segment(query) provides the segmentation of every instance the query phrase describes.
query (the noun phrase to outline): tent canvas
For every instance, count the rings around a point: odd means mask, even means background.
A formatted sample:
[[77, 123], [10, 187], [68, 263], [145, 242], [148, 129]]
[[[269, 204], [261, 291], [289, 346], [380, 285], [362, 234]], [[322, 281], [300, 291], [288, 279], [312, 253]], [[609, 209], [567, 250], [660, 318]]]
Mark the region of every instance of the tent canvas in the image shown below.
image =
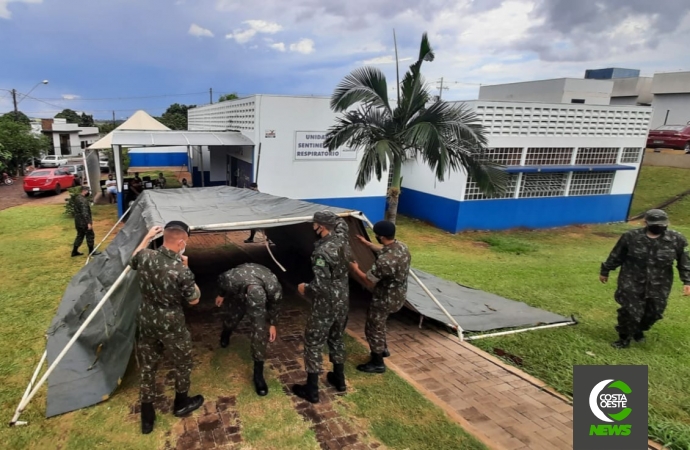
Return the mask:
[[149, 114], [142, 110], [138, 110], [128, 119], [114, 130], [96, 142], [90, 145], [87, 149], [94, 150], [111, 149], [112, 145], [112, 135], [115, 130], [136, 130], [140, 131], [147, 130], [170, 130], [169, 128], [149, 115]]
[[[117, 387], [127, 367], [134, 344], [137, 308], [141, 299], [135, 272], [130, 272], [127, 265], [132, 253], [150, 228], [174, 220], [184, 220], [196, 232], [204, 231], [211, 232], [246, 230], [259, 225], [276, 245], [297, 245], [310, 254], [314, 236], [308, 223], [316, 211], [327, 209], [346, 218], [350, 226], [351, 240], [355, 257], [363, 270], [367, 270], [375, 260], [374, 253], [356, 239], [356, 235], [364, 233], [364, 217], [358, 212], [259, 193], [251, 190], [223, 187], [145, 191], [131, 209], [125, 225], [102, 254], [93, 258], [70, 282], [48, 332], [47, 357], [51, 366], [63, 351], [64, 356], [49, 374], [44, 374], [48, 379], [48, 394], [46, 415], [50, 417], [89, 406], [105, 400]], [[524, 312], [517, 322], [510, 322], [509, 317], [517, 315], [509, 300], [503, 299], [499, 308], [486, 314], [485, 321], [492, 315], [504, 317], [494, 322], [503, 327], [567, 320], [563, 317], [533, 309]], [[431, 304], [427, 294], [427, 301], [411, 279], [407, 303], [425, 315], [448, 322]], [[452, 289], [442, 283], [450, 283], [417, 271], [432, 292], [447, 292], [445, 303], [449, 306], [465, 302], [465, 297], [454, 298]], [[65, 348], [80, 327], [84, 328], [83, 334], [74, 340], [74, 345], [65, 352]], [[22, 400], [17, 416], [35, 393], [37, 386], [27, 400]], [[468, 289], [463, 295], [486, 294]], [[102, 309], [93, 315], [94, 307], [103, 302]], [[530, 318], [529, 313], [545, 313]], [[111, 289], [119, 281], [117, 288]], [[461, 314], [457, 319], [464, 320]]]

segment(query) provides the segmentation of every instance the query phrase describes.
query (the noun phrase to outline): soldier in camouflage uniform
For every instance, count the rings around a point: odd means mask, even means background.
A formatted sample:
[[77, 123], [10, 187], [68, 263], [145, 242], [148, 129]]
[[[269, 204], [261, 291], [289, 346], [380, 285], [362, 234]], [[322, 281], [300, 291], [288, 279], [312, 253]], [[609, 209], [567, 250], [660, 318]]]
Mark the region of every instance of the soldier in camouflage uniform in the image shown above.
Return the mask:
[[384, 356], [389, 356], [386, 343], [386, 322], [389, 315], [400, 310], [406, 301], [407, 283], [410, 268], [411, 256], [406, 245], [395, 239], [396, 227], [391, 221], [379, 221], [373, 227], [376, 239], [383, 247], [376, 246], [363, 237], [358, 235], [359, 240], [377, 253], [377, 260], [370, 270], [366, 274], [360, 270], [356, 261], [349, 264], [355, 276], [373, 292], [372, 301], [368, 309], [365, 330], [365, 334], [371, 350], [371, 360], [367, 363], [356, 366], [359, 371], [370, 373], [381, 373], [385, 372]]
[[654, 208], [645, 214], [646, 228], [632, 230], [623, 234], [613, 249], [609, 257], [601, 266], [600, 281], [605, 284], [608, 280], [609, 272], [621, 266], [615, 298], [620, 307], [618, 311], [618, 324], [616, 328], [620, 338], [611, 345], [617, 348], [628, 348], [631, 338], [638, 342], [644, 341], [644, 332], [650, 329], [652, 325], [662, 318], [672, 286], [673, 278], [673, 264], [676, 260], [680, 277], [684, 285], [684, 295], [690, 295], [690, 258], [688, 254], [688, 243], [685, 237], [677, 231], [668, 230], [669, 220], [665, 212]]
[[[173, 410], [175, 416], [182, 417], [199, 408], [205, 402], [201, 395], [189, 397], [190, 377], [192, 366], [192, 344], [190, 334], [185, 323], [183, 304], [194, 305], [198, 303], [201, 295], [193, 274], [188, 267], [187, 257], [183, 255], [189, 235], [189, 227], [182, 222], [174, 221], [167, 223], [163, 230], [159, 227], [154, 227], [135, 251], [130, 262], [132, 269], [138, 272], [142, 299], [138, 313], [138, 358], [141, 365], [141, 379], [140, 392], [142, 433], [147, 434], [153, 430], [155, 415], [153, 404], [155, 396], [155, 379], [158, 364], [165, 349], [170, 352], [175, 369], [175, 385], [176, 393]], [[152, 238], [164, 230], [164, 245], [158, 250], [147, 249]]]
[[87, 245], [89, 250], [89, 254], [93, 253], [95, 256], [101, 252], [93, 252], [95, 236], [93, 229], [93, 224], [89, 202], [87, 197], [89, 196], [89, 188], [83, 185], [81, 189], [81, 195], [74, 196], [74, 215], [75, 227], [77, 231], [77, 235], [73, 246], [72, 257], [84, 255], [78, 251], [86, 236]]
[[344, 371], [345, 349], [343, 338], [348, 317], [349, 306], [348, 260], [351, 256], [347, 233], [348, 229], [345, 221], [330, 211], [316, 212], [313, 218], [313, 229], [319, 238], [311, 257], [314, 280], [309, 283], [303, 283], [298, 286], [299, 293], [307, 296], [312, 300], [311, 311], [306, 324], [304, 350], [305, 368], [307, 372], [307, 383], [303, 385], [295, 385], [291, 388], [294, 394], [312, 403], [319, 403], [318, 377], [322, 364], [322, 350], [325, 342], [329, 344], [330, 360], [333, 364], [333, 371], [327, 374], [327, 381], [342, 393], [346, 390]]
[[218, 278], [218, 295], [216, 299], [216, 306], [221, 307], [227, 298], [220, 344], [222, 348], [227, 347], [233, 330], [238, 326], [245, 314], [249, 314], [251, 325], [251, 350], [254, 363], [254, 373], [253, 378], [257, 394], [261, 396], [267, 395], [268, 389], [263, 373], [267, 342], [273, 342], [276, 337], [276, 326], [282, 294], [282, 288], [276, 276], [267, 268], [259, 264], [250, 263], [243, 264], [224, 273]]

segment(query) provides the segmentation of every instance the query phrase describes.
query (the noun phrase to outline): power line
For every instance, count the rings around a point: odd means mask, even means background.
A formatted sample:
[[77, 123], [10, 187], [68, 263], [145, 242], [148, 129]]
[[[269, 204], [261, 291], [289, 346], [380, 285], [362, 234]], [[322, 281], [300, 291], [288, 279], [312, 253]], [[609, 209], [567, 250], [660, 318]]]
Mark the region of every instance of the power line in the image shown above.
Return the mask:
[[117, 97], [103, 98], [82, 98], [80, 97], [72, 99], [60, 98], [42, 98], [42, 100], [67, 101], [112, 101], [129, 100], [146, 99], [157, 98], [174, 97], [181, 96], [204, 95], [209, 92], [196, 92], [194, 93], [171, 94], [167, 94], [148, 96]]

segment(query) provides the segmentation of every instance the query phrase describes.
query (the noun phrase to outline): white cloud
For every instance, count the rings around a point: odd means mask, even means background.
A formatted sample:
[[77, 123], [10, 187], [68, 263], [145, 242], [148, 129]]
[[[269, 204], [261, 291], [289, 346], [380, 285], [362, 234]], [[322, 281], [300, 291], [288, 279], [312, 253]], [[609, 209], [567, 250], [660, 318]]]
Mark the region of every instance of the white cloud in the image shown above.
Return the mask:
[[62, 97], [62, 99], [67, 100], [75, 100], [80, 98], [80, 96], [79, 95], [71, 94], [63, 94]]
[[240, 30], [236, 30], [234, 33], [226, 35], [226, 39], [233, 39], [237, 42], [241, 44], [245, 43], [251, 40], [256, 34], [256, 30], [249, 29], [244, 31]]
[[269, 47], [273, 49], [281, 52], [285, 52], [286, 51], [286, 47], [284, 43], [282, 42], [277, 42], [279, 43], [274, 43], [269, 45]]
[[249, 25], [249, 27], [259, 33], [275, 34], [284, 28], [279, 24], [274, 22], [269, 22], [262, 20], [247, 20], [242, 23]]
[[298, 41], [298, 42], [290, 44], [289, 48], [291, 52], [296, 52], [304, 54], [309, 54], [314, 52], [314, 41], [310, 39], [305, 38]]
[[[390, 64], [394, 64], [395, 60], [394, 56], [391, 55], [383, 56], [368, 59], [361, 62], [364, 65], [369, 65]], [[407, 57], [403, 58], [399, 58], [398, 62], [403, 62], [412, 60], [412, 57]]]
[[0, 18], [5, 19], [11, 19], [12, 14], [8, 7], [9, 3], [15, 2], [16, 3], [39, 4], [44, 0], [0, 0]]
[[190, 27], [188, 33], [189, 34], [193, 36], [200, 37], [213, 37], [214, 35], [211, 31], [193, 23]]

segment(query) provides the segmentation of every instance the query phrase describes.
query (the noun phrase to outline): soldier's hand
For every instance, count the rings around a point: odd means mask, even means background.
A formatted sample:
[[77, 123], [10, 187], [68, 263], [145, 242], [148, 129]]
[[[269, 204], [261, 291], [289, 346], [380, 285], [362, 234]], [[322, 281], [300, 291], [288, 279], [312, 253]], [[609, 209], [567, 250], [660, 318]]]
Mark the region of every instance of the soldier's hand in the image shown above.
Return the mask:
[[599, 278], [600, 282], [605, 284], [606, 283], [608, 282], [608, 277], [606, 276], [600, 275]]
[[357, 235], [357, 237], [359, 240], [359, 241], [368, 246], [371, 244], [367, 239], [360, 235]]
[[690, 285], [684, 285], [683, 288], [683, 295], [686, 296], [690, 296]]
[[224, 297], [220, 296], [218, 296], [215, 301], [215, 303], [217, 307], [221, 307], [224, 301]]
[[359, 269], [358, 263], [355, 261], [349, 263], [350, 268], [355, 271]]
[[188, 256], [182, 255], [180, 255], [182, 262], [184, 266], [188, 267]]
[[160, 226], [154, 226], [154, 227], [150, 229], [147, 235], [147, 236], [149, 239], [155, 237], [155, 236], [163, 231], [163, 228]]
[[300, 283], [297, 288], [298, 292], [302, 295], [305, 295], [305, 283]]
[[269, 342], [274, 342], [276, 338], [277, 333], [276, 331], [276, 327], [274, 326], [270, 326], [269, 331]]
[[90, 222], [88, 225], [87, 223], [87, 228], [88, 230], [92, 230], [92, 225]]

